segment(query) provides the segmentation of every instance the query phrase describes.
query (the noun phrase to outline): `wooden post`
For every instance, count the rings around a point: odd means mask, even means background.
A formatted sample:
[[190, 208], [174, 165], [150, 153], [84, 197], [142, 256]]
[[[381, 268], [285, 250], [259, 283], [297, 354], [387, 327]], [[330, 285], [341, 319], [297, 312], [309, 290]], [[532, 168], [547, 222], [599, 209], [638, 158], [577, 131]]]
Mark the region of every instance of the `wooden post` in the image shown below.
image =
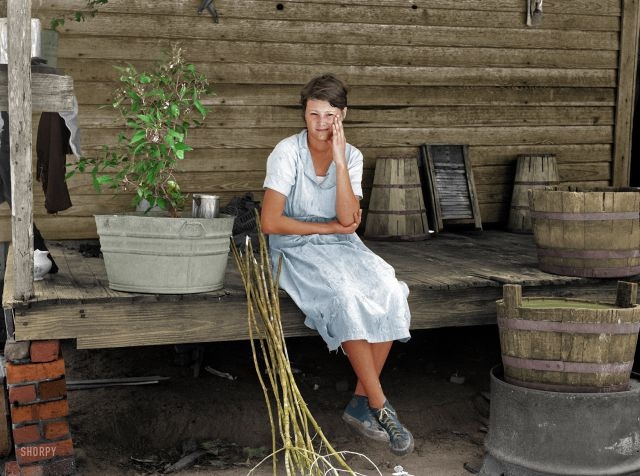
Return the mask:
[[614, 142], [613, 186], [618, 187], [628, 186], [630, 180], [631, 142], [633, 125], [635, 77], [637, 72], [637, 63], [639, 43], [640, 13], [640, 0], [626, 0], [622, 3], [622, 11], [618, 73], [616, 110]]
[[520, 285], [514, 284], [504, 284], [503, 287], [503, 300], [504, 304], [507, 309], [516, 309], [522, 306], [522, 289]]
[[14, 287], [13, 299], [25, 301], [33, 296], [33, 231], [32, 176], [32, 115], [31, 92], [31, 0], [7, 0], [8, 36], [8, 88], [10, 128], [10, 148], [12, 199], [12, 239], [14, 255], [13, 267]]
[[636, 306], [637, 294], [637, 290], [638, 286], [637, 283], [633, 282], [618, 281], [617, 285], [616, 306], [624, 308], [628, 308]]

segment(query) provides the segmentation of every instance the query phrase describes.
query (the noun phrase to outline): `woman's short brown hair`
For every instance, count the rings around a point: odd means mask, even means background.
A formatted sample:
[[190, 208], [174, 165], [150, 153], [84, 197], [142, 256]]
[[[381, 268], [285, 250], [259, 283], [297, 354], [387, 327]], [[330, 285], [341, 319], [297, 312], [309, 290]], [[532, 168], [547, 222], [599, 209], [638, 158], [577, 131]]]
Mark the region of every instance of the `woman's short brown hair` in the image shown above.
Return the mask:
[[300, 102], [303, 107], [303, 113], [306, 109], [308, 99], [323, 100], [329, 102], [334, 107], [341, 109], [347, 108], [347, 85], [332, 74], [328, 73], [311, 79], [302, 89], [300, 95]]

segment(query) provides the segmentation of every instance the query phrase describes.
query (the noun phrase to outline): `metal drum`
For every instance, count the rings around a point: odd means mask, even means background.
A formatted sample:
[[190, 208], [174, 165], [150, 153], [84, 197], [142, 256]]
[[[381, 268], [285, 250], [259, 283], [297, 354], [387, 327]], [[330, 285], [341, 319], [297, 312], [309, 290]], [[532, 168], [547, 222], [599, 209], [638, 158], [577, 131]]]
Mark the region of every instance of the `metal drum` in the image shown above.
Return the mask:
[[485, 458], [479, 474], [485, 476], [548, 476], [552, 475], [587, 476], [640, 475], [640, 382], [632, 378], [628, 391], [605, 393], [576, 393], [543, 391], [512, 385], [502, 380], [502, 368], [498, 366], [491, 370], [491, 395], [489, 432], [485, 441]]

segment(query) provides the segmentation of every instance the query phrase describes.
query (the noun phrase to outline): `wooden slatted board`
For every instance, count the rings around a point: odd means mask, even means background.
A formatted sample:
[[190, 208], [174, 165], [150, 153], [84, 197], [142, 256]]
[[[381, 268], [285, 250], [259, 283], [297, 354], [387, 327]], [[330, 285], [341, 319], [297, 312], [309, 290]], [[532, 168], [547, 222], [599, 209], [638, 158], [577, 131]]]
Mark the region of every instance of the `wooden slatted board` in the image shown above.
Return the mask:
[[427, 220], [431, 229], [437, 233], [443, 229], [443, 223], [440, 214], [440, 208], [437, 202], [436, 190], [434, 184], [432, 171], [428, 164], [427, 153], [427, 145], [422, 145], [419, 149], [419, 158], [418, 162], [419, 166], [419, 173], [422, 186], [423, 196], [423, 200], [426, 208]]
[[[225, 288], [216, 292], [180, 295], [159, 295], [117, 292], [109, 289], [103, 259], [83, 256], [77, 242], [47, 243], [60, 271], [34, 283], [35, 296], [27, 303], [13, 301], [13, 255], [10, 251], [3, 297], [3, 307], [14, 330], [15, 340], [75, 339], [78, 348], [96, 348], [243, 340], [248, 338], [246, 294], [235, 262], [230, 258], [225, 279]], [[527, 287], [527, 295], [569, 297], [606, 301], [615, 293], [616, 280], [599, 280], [548, 274], [537, 268], [536, 247], [530, 235], [508, 233], [496, 230], [488, 230], [481, 233], [443, 232], [435, 240], [394, 242], [386, 241], [365, 241], [366, 246], [394, 267], [398, 278], [410, 288], [411, 329], [424, 329], [455, 326], [495, 324], [495, 300], [502, 298], [502, 284], [519, 284]], [[284, 336], [318, 335], [304, 324], [304, 316], [291, 299], [282, 290], [280, 302]], [[0, 451], [2, 442], [2, 428], [0, 428]]]
[[471, 224], [475, 229], [482, 230], [482, 225], [467, 145], [426, 145], [421, 147], [421, 159], [425, 161], [423, 167], [426, 181], [425, 188], [426, 192], [425, 201], [432, 208], [431, 213], [438, 231], [442, 230], [447, 224], [456, 225]]

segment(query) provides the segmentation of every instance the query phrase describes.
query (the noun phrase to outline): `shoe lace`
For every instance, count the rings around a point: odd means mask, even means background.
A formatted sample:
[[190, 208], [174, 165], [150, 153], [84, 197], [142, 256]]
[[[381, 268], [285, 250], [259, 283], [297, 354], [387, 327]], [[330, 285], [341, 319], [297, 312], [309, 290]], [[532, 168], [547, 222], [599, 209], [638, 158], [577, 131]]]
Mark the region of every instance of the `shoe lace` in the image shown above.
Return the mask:
[[397, 420], [395, 412], [387, 408], [383, 407], [383, 408], [379, 410], [378, 420], [380, 423], [390, 435], [394, 439], [401, 437], [402, 433], [399, 422]]

